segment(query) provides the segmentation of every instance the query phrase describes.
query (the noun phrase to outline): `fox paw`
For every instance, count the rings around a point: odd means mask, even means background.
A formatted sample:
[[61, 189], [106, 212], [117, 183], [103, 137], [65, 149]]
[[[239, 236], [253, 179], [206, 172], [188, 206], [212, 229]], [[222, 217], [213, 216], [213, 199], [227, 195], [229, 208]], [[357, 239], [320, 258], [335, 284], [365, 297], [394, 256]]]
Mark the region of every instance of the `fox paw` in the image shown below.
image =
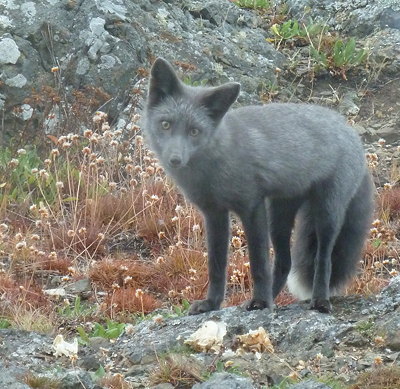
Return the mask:
[[198, 300], [193, 302], [189, 310], [189, 315], [195, 315], [219, 309], [219, 305], [213, 303], [209, 300], [205, 299], [206, 300]]
[[312, 299], [310, 305], [310, 309], [319, 311], [321, 313], [330, 313], [332, 310], [332, 306], [329, 300], [327, 299]]
[[253, 298], [253, 299], [247, 301], [242, 304], [242, 307], [249, 311], [254, 310], [261, 310], [267, 308], [271, 310], [272, 310], [272, 304], [271, 304], [264, 300], [258, 299]]

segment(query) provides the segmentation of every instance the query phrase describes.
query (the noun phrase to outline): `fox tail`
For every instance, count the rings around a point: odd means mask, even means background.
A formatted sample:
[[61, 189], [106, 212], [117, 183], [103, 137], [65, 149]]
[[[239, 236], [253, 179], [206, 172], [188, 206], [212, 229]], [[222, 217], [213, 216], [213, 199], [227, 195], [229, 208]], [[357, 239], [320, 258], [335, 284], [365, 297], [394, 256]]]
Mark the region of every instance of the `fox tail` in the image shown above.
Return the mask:
[[[367, 231], [371, 221], [371, 217], [373, 209], [373, 186], [368, 172], [363, 179], [355, 195], [349, 205], [346, 214], [344, 223], [335, 244], [332, 254], [332, 270], [330, 282], [330, 291], [331, 295], [337, 294], [340, 290], [351, 278], [356, 272]], [[299, 212], [299, 216], [296, 222], [295, 237], [293, 248], [293, 261], [291, 270], [288, 277], [288, 285], [290, 292], [298, 298], [303, 300], [311, 297], [313, 284], [314, 272], [314, 260], [316, 256], [317, 248], [317, 239], [315, 229], [311, 215], [309, 204], [304, 204]]]

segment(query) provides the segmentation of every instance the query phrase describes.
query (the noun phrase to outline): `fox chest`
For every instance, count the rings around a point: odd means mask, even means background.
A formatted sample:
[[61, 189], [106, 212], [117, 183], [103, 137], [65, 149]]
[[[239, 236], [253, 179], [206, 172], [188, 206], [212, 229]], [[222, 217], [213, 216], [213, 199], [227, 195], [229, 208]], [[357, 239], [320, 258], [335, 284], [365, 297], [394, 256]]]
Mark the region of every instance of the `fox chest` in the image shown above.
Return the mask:
[[236, 177], [232, 175], [223, 174], [222, 170], [217, 171], [213, 170], [199, 174], [178, 175], [174, 177], [176, 182], [187, 198], [201, 209], [223, 208], [235, 211], [252, 201], [256, 197], [261, 196], [257, 187], [251, 183], [250, 177]]

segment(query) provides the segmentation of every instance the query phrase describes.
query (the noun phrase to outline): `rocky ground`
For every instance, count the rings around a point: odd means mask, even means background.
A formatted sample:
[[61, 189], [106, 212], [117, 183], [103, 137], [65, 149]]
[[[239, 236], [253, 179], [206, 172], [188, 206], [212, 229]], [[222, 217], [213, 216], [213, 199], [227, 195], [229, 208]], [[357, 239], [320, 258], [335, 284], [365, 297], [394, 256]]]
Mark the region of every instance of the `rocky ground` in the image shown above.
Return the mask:
[[[62, 105], [49, 111], [39, 98], [32, 99], [33, 90], [40, 96], [45, 85], [64, 92], [67, 99], [74, 90], [89, 87], [102, 88], [102, 110], [108, 111], [114, 125], [126, 121], [125, 109], [131, 103], [132, 90], [138, 87], [145, 88], [150, 62], [158, 56], [163, 56], [180, 68], [181, 74], [192, 85], [207, 83], [214, 85], [231, 80], [239, 81], [243, 87], [238, 104], [278, 101], [306, 101], [332, 106], [348, 117], [363, 138], [368, 152], [377, 154], [381, 163], [375, 178], [377, 185], [399, 181], [398, 162], [400, 155], [400, 6], [396, 0], [323, 1], [303, 0], [277, 1], [273, 11], [265, 13], [240, 8], [226, 0], [213, 1], [89, 0], [42, 0], [34, 2], [15, 0], [0, 3], [0, 100], [2, 140], [5, 144], [11, 135], [37, 132], [39, 128], [50, 134], [59, 135], [62, 130]], [[100, 337], [91, 339], [88, 345], [79, 347], [78, 359], [54, 355], [53, 337], [10, 329], [0, 330], [0, 387], [17, 388], [98, 388], [107, 386], [96, 383], [95, 373], [103, 365], [112, 372], [122, 374], [132, 387], [145, 388], [149, 387], [170, 388], [171, 384], [160, 384], [163, 374], [179, 374], [187, 388], [196, 382], [196, 388], [259, 388], [278, 383], [287, 376], [309, 380], [289, 387], [310, 388], [341, 387], [317, 382], [317, 377], [333, 378], [352, 385], [363, 371], [386, 375], [391, 374], [384, 367], [399, 367], [400, 337], [400, 279], [396, 278], [379, 296], [334, 299], [334, 311], [330, 316], [307, 310], [304, 302], [277, 309], [272, 315], [264, 311], [247, 313], [235, 307], [195, 317], [180, 316], [170, 317], [162, 310], [157, 317], [125, 329], [125, 333], [114, 342]], [[308, 48], [294, 45], [274, 45], [269, 27], [272, 16], [278, 19], [282, 3], [286, 4], [291, 17], [300, 20], [311, 17], [344, 36], [356, 36], [358, 46], [369, 48], [368, 65], [348, 70], [345, 80], [326, 71], [314, 77], [310, 73]], [[182, 342], [208, 320], [226, 323], [227, 331], [218, 354], [195, 352]], [[264, 327], [274, 348], [273, 352], [238, 352], [237, 336]], [[48, 377], [38, 386], [34, 386], [28, 375]]]
[[[77, 360], [54, 355], [53, 337], [10, 329], [0, 330], [1, 350], [0, 381], [2, 387], [25, 388], [30, 386], [19, 382], [29, 374], [39, 374], [58, 379], [60, 388], [95, 388], [93, 375], [102, 364], [113, 372], [122, 374], [136, 388], [169, 388], [173, 385], [155, 385], [158, 379], [162, 381], [164, 356], [171, 366], [179, 367], [183, 382], [206, 382], [197, 384], [196, 388], [259, 388], [278, 383], [290, 376], [294, 378], [316, 380], [317, 377], [339, 381], [346, 384], [354, 383], [361, 372], [373, 369], [374, 374], [388, 374], [378, 370], [384, 366], [399, 366], [400, 344], [400, 293], [400, 278], [396, 277], [379, 295], [368, 298], [353, 297], [338, 297], [333, 300], [333, 314], [323, 314], [307, 309], [307, 303], [299, 303], [276, 309], [273, 314], [263, 311], [248, 312], [239, 307], [233, 307], [197, 316], [166, 317], [166, 311], [159, 311], [157, 316], [125, 329], [125, 333], [114, 342], [101, 338], [92, 338], [88, 345], [80, 347]], [[184, 342], [207, 321], [226, 325], [226, 333], [221, 342], [200, 340], [198, 345], [188, 346]], [[260, 328], [266, 329], [269, 338], [268, 347], [262, 347], [267, 343], [260, 337], [247, 348], [237, 337]], [[209, 383], [210, 376], [212, 372], [220, 373], [213, 376], [214, 384]], [[315, 386], [297, 386], [293, 384], [290, 388], [311, 388]], [[331, 387], [319, 384], [318, 388]]]

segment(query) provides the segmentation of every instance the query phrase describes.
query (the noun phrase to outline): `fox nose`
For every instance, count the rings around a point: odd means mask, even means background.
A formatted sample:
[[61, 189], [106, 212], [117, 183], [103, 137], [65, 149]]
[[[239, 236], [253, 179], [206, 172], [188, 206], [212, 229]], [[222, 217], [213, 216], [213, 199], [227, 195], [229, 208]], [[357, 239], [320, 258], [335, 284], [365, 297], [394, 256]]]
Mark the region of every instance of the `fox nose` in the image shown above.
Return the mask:
[[169, 162], [172, 167], [179, 167], [181, 165], [182, 161], [180, 157], [176, 155], [175, 155], [170, 158]]

